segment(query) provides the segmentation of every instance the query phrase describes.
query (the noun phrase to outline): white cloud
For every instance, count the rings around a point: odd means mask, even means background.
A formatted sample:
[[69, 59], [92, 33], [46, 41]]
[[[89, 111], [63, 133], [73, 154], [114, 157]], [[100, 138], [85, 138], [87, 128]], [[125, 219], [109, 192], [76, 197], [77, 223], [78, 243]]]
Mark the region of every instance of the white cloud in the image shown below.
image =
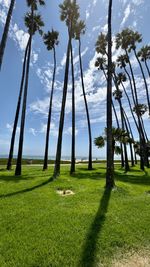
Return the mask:
[[126, 22], [128, 18], [131, 13], [131, 6], [132, 5], [128, 4], [124, 12], [124, 17], [121, 23], [121, 27], [122, 25], [123, 27]]
[[9, 8], [10, 2], [12, 0], [0, 0], [0, 5], [1, 5], [6, 8]]
[[[6, 126], [6, 127], [9, 131], [10, 132], [12, 133], [13, 129], [13, 124], [11, 124], [7, 123]], [[20, 127], [17, 127], [17, 133], [21, 132], [20, 131]]]
[[34, 128], [29, 128], [29, 133], [30, 133], [34, 136], [36, 136], [37, 132]]

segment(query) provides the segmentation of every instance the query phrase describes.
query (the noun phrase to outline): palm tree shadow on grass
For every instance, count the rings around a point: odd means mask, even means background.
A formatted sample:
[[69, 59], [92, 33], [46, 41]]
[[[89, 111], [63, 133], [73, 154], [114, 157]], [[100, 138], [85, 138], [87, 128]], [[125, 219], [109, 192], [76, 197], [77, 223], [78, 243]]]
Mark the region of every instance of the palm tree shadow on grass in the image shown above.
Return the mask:
[[11, 197], [16, 195], [25, 193], [30, 192], [34, 190], [42, 187], [48, 184], [49, 184], [49, 183], [54, 181], [52, 176], [51, 178], [41, 183], [30, 188], [27, 188], [19, 191], [6, 194], [4, 194], [0, 195], [0, 199], [3, 198]]
[[98, 210], [94, 220], [91, 226], [87, 235], [86, 241], [84, 246], [81, 260], [79, 264], [79, 266], [90, 267], [95, 267], [97, 263], [96, 262], [97, 246], [97, 242], [100, 236], [100, 234], [101, 232], [106, 219], [107, 209], [108, 211], [109, 202], [111, 194], [112, 189], [105, 189], [103, 196], [102, 196]]

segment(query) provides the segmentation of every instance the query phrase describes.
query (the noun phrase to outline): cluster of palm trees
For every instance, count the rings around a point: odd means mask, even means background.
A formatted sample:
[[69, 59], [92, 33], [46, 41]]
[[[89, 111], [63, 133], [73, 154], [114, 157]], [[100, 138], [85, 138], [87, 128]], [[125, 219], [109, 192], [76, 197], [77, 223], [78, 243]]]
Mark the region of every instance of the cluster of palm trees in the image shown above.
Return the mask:
[[[32, 43], [33, 36], [37, 31], [43, 38], [44, 43], [46, 46], [48, 51], [53, 51], [53, 58], [54, 64], [53, 75], [48, 114], [45, 148], [43, 170], [48, 169], [48, 161], [49, 139], [51, 121], [53, 98], [55, 86], [55, 80], [57, 63], [56, 58], [56, 48], [59, 43], [59, 33], [53, 29], [47, 33], [43, 33], [42, 27], [45, 25], [41, 17], [38, 13], [38, 7], [45, 4], [45, 0], [27, 0], [27, 4], [30, 10], [25, 17], [25, 24], [28, 30], [29, 36], [24, 55], [21, 81], [13, 128], [12, 134], [9, 154], [7, 166], [7, 170], [10, 170], [12, 166], [12, 161], [13, 157], [15, 140], [19, 117], [21, 112], [21, 120], [19, 142], [17, 160], [15, 175], [21, 175], [21, 167], [23, 148], [26, 111], [28, 87], [30, 66]], [[81, 53], [81, 35], [85, 33], [85, 23], [80, 18], [79, 7], [76, 1], [65, 0], [60, 6], [61, 16], [61, 20], [66, 22], [66, 25], [68, 29], [68, 43], [65, 70], [62, 103], [60, 117], [58, 140], [57, 147], [55, 168], [54, 169], [54, 179], [58, 176], [60, 171], [61, 149], [62, 143], [64, 122], [66, 98], [67, 94], [69, 74], [69, 68], [71, 62], [72, 84], [72, 138], [71, 161], [71, 165], [70, 172], [71, 174], [75, 172], [75, 88], [74, 65], [74, 59], [72, 41], [74, 39], [78, 42], [78, 46], [81, 82], [87, 117], [87, 121], [89, 138], [89, 160], [88, 169], [92, 170], [92, 138], [89, 112], [84, 83], [82, 58]], [[11, 19], [15, 1], [11, 0], [10, 6], [7, 17], [0, 46], [0, 61], [2, 65]]]
[[[129, 144], [132, 167], [137, 163], [137, 153], [140, 157], [140, 166], [143, 171], [145, 166], [149, 167], [149, 142], [143, 119], [143, 115], [148, 111], [150, 116], [150, 100], [147, 79], [147, 74], [150, 78], [150, 70], [148, 64], [150, 57], [150, 46], [144, 46], [137, 52], [137, 44], [142, 43], [142, 37], [139, 33], [128, 28], [117, 34], [115, 39], [116, 47], [121, 52], [115, 63], [112, 60], [112, 10], [113, 1], [109, 0], [108, 11], [108, 34], [100, 34], [96, 43], [96, 51], [98, 55], [95, 65], [98, 69], [102, 71], [107, 83], [107, 126], [105, 130], [105, 135], [99, 137], [94, 140], [95, 145], [102, 147], [107, 142], [107, 160], [106, 187], [111, 188], [115, 185], [114, 178], [114, 153], [121, 154], [121, 163], [126, 172], [130, 170], [127, 145]], [[47, 170], [48, 163], [49, 140], [53, 102], [53, 97], [55, 89], [55, 80], [57, 64], [56, 49], [59, 43], [59, 33], [53, 29], [45, 34], [43, 31], [44, 23], [38, 11], [39, 7], [45, 5], [45, 0], [26, 0], [29, 10], [25, 17], [25, 25], [27, 28], [29, 36], [24, 55], [21, 81], [12, 134], [9, 154], [7, 166], [7, 170], [11, 170], [16, 133], [19, 117], [21, 115], [21, 120], [17, 160], [15, 174], [21, 176], [22, 156], [23, 152], [24, 134], [28, 89], [30, 66], [32, 47], [32, 39], [37, 32], [41, 35], [47, 50], [53, 52], [53, 60], [54, 66], [53, 71], [52, 86], [50, 94], [44, 157], [43, 170]], [[76, 154], [75, 147], [75, 130], [76, 122], [75, 117], [76, 112], [75, 107], [75, 78], [74, 69], [73, 38], [78, 44], [78, 49], [81, 83], [86, 112], [89, 141], [89, 150], [88, 169], [92, 171], [92, 138], [90, 118], [86, 94], [86, 90], [84, 80], [83, 65], [81, 53], [81, 37], [85, 32], [85, 22], [80, 19], [80, 10], [76, 0], [65, 0], [59, 6], [62, 21], [66, 23], [68, 34], [68, 41], [65, 66], [63, 90], [60, 115], [58, 135], [55, 164], [53, 176], [54, 180], [60, 173], [60, 168], [62, 144], [66, 102], [69, 77], [69, 68], [71, 68], [72, 90], [72, 137], [70, 174], [75, 173], [75, 160]], [[0, 70], [4, 59], [4, 55], [10, 24], [14, 7], [15, 0], [11, 0], [0, 44]], [[131, 60], [133, 54], [139, 66], [144, 85], [147, 102], [140, 104], [134, 71]], [[139, 135], [139, 143], [135, 140], [129, 119], [122, 102], [122, 97], [126, 97], [132, 117]], [[132, 99], [129, 97], [125, 83], [127, 80], [130, 87]], [[117, 128], [113, 127], [112, 112], [116, 117]], [[116, 109], [116, 104], [115, 99], [118, 103], [120, 112], [121, 123]], [[112, 89], [114, 85], [115, 90]]]
[[[112, 132], [112, 139], [111, 144], [113, 144], [113, 155], [116, 149], [117, 154], [121, 154], [122, 167], [126, 167], [125, 168], [126, 173], [130, 169], [129, 164], [129, 158], [128, 154], [127, 145], [129, 145], [130, 151], [131, 163], [133, 167], [137, 162], [137, 153], [140, 157], [140, 164], [141, 170], [144, 170], [144, 166], [149, 167], [149, 160], [150, 144], [143, 119], [143, 115], [148, 112], [150, 116], [150, 110], [149, 106], [150, 100], [147, 76], [149, 77], [150, 72], [148, 64], [148, 60], [150, 59], [150, 46], [144, 46], [137, 52], [137, 44], [140, 44], [142, 41], [142, 35], [137, 32], [129, 28], [126, 28], [116, 35], [115, 42], [116, 46], [116, 50], [119, 50], [120, 52], [115, 62], [111, 62], [111, 76], [113, 83], [114, 88], [113, 93], [110, 99], [116, 120], [117, 128], [111, 128]], [[96, 50], [99, 55], [95, 63], [96, 67], [103, 72], [104, 76], [106, 79], [107, 83], [110, 82], [108, 77], [109, 69], [109, 60], [107, 64], [108, 53], [107, 48], [108, 36], [102, 33], [98, 37], [96, 44]], [[139, 67], [139, 75], [143, 81], [144, 86], [142, 87], [145, 91], [146, 100], [145, 103], [140, 103], [139, 100], [138, 91], [134, 69], [132, 62], [133, 56], [135, 59]], [[127, 103], [128, 103], [132, 118], [139, 135], [139, 142], [135, 140], [132, 129], [129, 119], [122, 102], [122, 97], [125, 97]], [[94, 140], [96, 146], [100, 147], [104, 146], [104, 142], [108, 137], [110, 128], [110, 123], [108, 123], [105, 132], [105, 136], [100, 136]], [[115, 99], [118, 103], [120, 112], [121, 124], [119, 122], [118, 114], [117, 114], [114, 102]], [[130, 97], [126, 87], [125, 82], [128, 82], [130, 88], [131, 96]], [[115, 145], [116, 141], [120, 143], [120, 150]], [[108, 105], [108, 99], [107, 102]]]

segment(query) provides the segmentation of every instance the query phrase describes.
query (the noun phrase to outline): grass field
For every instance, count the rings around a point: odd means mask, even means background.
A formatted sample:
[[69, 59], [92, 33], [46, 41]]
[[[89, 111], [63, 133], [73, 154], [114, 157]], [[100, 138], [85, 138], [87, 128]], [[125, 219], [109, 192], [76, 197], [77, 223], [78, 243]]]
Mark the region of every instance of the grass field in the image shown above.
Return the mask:
[[[8, 172], [2, 169], [0, 171], [0, 267], [79, 267], [114, 266], [114, 262], [126, 257], [127, 253], [148, 256], [150, 247], [150, 172], [147, 168], [145, 172], [141, 172], [138, 167], [134, 167], [127, 175], [117, 166], [115, 176], [117, 188], [112, 191], [105, 190], [105, 165], [101, 166], [95, 165], [95, 169], [91, 172], [86, 170], [86, 166], [77, 166], [77, 173], [71, 177], [69, 175], [69, 167], [63, 165], [61, 176], [57, 181], [51, 182], [49, 179], [52, 173], [52, 167], [46, 172], [42, 172], [40, 167], [23, 167], [23, 175], [20, 177], [15, 177], [13, 172]], [[57, 194], [57, 189], [71, 189], [75, 195], [65, 196], [61, 196]], [[140, 265], [145, 267], [150, 265]], [[127, 267], [133, 267], [128, 264]]]

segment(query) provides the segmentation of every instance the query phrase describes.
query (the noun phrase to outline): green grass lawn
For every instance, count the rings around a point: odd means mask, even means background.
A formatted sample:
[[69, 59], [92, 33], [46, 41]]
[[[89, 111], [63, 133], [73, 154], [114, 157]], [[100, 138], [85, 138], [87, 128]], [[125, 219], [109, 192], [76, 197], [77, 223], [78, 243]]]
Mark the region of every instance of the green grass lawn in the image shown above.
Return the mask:
[[[105, 190], [105, 165], [101, 166], [95, 165], [95, 169], [91, 172], [86, 170], [86, 166], [77, 166], [77, 171], [75, 175], [70, 178], [68, 166], [62, 167], [62, 173], [58, 180], [53, 182], [48, 181], [53, 171], [51, 166], [48, 172], [43, 172], [40, 167], [23, 167], [23, 175], [20, 177], [15, 177], [13, 172], [8, 172], [4, 170], [0, 170], [0, 267], [78, 267], [111, 266], [111, 261], [118, 257], [122, 257], [127, 253], [131, 251], [147, 251], [150, 247], [150, 172], [147, 168], [145, 172], [141, 172], [138, 167], [133, 168], [127, 175], [117, 166], [115, 176], [117, 188], [110, 192]], [[70, 189], [76, 194], [68, 196], [59, 196], [56, 191], [59, 189]]]

